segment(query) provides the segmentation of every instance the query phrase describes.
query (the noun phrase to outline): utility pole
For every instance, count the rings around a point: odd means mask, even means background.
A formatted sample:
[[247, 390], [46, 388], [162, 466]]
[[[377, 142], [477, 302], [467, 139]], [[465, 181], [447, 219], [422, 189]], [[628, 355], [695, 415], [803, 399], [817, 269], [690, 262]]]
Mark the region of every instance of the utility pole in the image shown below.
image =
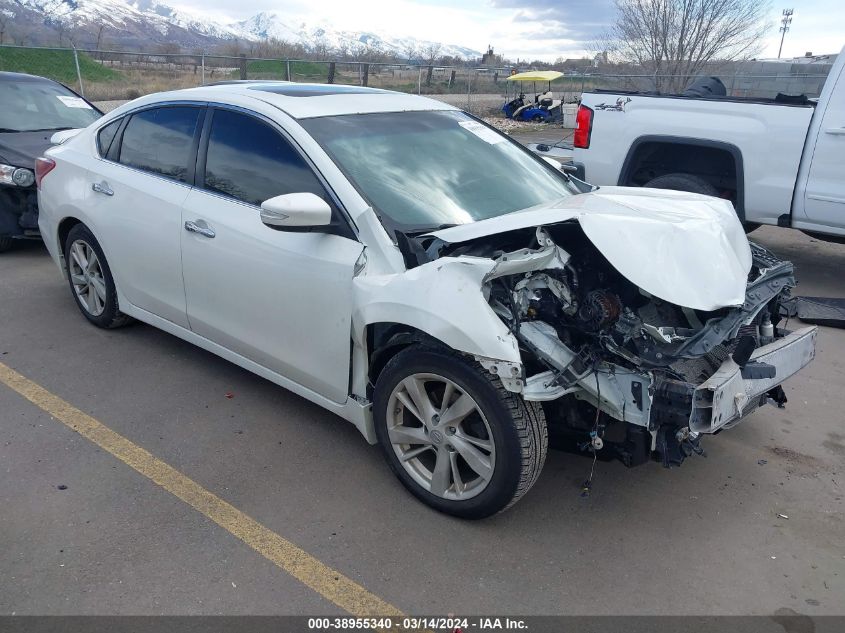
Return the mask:
[[782, 25], [778, 30], [782, 33], [778, 56], [780, 60], [784, 39], [786, 34], [790, 29], [790, 25], [792, 21], [794, 10], [790, 8], [791, 9], [784, 9], [782, 13], [782, 17], [781, 21]]

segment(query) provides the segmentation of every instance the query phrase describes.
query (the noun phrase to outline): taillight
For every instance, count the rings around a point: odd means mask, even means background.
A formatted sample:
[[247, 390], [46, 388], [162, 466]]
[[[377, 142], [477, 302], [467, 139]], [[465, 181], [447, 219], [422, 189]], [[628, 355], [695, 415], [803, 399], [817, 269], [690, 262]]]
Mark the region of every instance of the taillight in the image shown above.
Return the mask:
[[56, 167], [56, 162], [50, 158], [40, 157], [35, 160], [35, 179], [36, 187], [40, 189], [43, 178]]
[[582, 104], [579, 107], [576, 117], [576, 127], [574, 132], [573, 143], [574, 147], [584, 149], [589, 148], [592, 128], [593, 116], [593, 110]]

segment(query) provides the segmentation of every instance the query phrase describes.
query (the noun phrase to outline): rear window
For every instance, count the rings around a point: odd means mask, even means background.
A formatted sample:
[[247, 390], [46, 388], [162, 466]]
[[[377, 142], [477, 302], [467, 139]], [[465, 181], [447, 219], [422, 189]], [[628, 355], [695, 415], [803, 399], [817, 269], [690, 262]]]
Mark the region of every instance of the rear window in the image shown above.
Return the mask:
[[132, 116], [123, 132], [119, 161], [123, 164], [184, 182], [188, 180], [189, 166], [194, 160], [193, 141], [199, 119], [200, 108], [186, 106], [174, 106], [146, 110]]

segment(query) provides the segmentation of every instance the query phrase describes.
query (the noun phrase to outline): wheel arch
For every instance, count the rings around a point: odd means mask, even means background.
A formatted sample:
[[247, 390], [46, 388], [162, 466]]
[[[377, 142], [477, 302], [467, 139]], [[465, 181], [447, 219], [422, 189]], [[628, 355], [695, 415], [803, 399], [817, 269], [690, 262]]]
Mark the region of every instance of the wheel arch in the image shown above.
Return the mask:
[[521, 365], [522, 359], [517, 340], [488, 303], [484, 293], [485, 277], [495, 265], [494, 261], [481, 258], [459, 258], [445, 257], [399, 274], [362, 276], [355, 279], [355, 300], [352, 314], [353, 360], [354, 372], [353, 381], [354, 393], [362, 394], [362, 382], [371, 363], [370, 352], [418, 341], [428, 341], [470, 356]]
[[73, 227], [78, 224], [85, 224], [82, 220], [73, 216], [67, 216], [60, 221], [57, 227], [57, 234], [59, 250], [63, 259], [65, 258], [66, 254], [65, 250], [67, 238]]
[[368, 364], [368, 397], [372, 396], [372, 390], [379, 376], [384, 368], [397, 354], [411, 345], [422, 344], [445, 349], [452, 349], [448, 344], [441, 340], [412, 325], [404, 323], [384, 321], [369, 323], [366, 327], [367, 356]]
[[89, 230], [97, 241], [105, 256], [114, 282], [119, 300], [122, 306], [130, 304], [126, 299], [121, 290], [123, 284], [119, 271], [116, 271], [113, 266], [113, 259], [109, 248], [90, 221], [86, 221], [86, 217], [81, 212], [74, 215], [67, 215], [60, 220], [56, 228], [56, 234], [58, 245], [58, 252], [62, 273], [66, 278], [67, 274], [66, 252], [65, 251], [67, 238], [71, 230], [76, 226], [81, 224]]
[[644, 169], [649, 172], [648, 180], [671, 173], [684, 173], [701, 177], [719, 189], [731, 193], [730, 198], [741, 221], [745, 221], [745, 201], [744, 168], [742, 152], [736, 145], [723, 141], [666, 135], [643, 135], [634, 140], [622, 165], [617, 184], [621, 186], [642, 186]]

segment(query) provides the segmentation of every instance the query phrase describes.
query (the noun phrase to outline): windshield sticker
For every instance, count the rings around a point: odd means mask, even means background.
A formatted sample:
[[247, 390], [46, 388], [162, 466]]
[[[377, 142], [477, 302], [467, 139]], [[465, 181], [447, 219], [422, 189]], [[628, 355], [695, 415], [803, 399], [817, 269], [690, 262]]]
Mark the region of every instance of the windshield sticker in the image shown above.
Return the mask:
[[57, 99], [63, 103], [66, 107], [71, 108], [77, 108], [92, 109], [90, 105], [86, 101], [80, 97], [57, 95]]
[[470, 132], [474, 134], [482, 140], [490, 144], [495, 144], [503, 142], [506, 140], [504, 137], [477, 121], [460, 121], [459, 125]]

